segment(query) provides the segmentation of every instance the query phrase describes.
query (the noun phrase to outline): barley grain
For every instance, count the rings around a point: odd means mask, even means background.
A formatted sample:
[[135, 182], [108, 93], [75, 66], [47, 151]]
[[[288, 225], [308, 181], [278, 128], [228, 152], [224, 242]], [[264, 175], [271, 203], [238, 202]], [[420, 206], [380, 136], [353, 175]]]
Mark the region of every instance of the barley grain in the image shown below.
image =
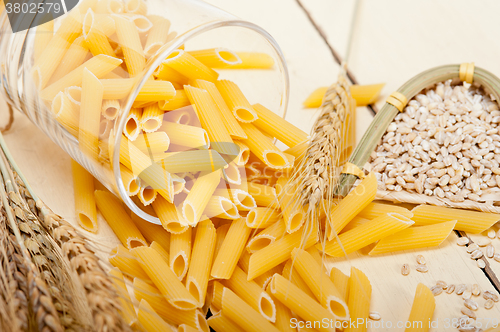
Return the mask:
[[492, 299], [487, 299], [489, 300], [486, 300], [484, 304], [484, 308], [488, 310], [492, 309], [494, 307], [495, 303]]
[[486, 263], [483, 261], [485, 260], [479, 259], [476, 262], [477, 266], [481, 269], [484, 269], [486, 267]]
[[449, 285], [448, 285], [447, 289], [445, 291], [446, 293], [451, 294], [455, 291], [455, 285], [453, 284]]
[[483, 292], [483, 298], [487, 300], [490, 299], [494, 301], [494, 302], [498, 302], [500, 297], [491, 291], [487, 290]]
[[461, 309], [461, 313], [473, 319], [476, 319], [476, 317], [475, 313], [471, 310], [465, 307], [464, 307]]
[[401, 270], [401, 274], [405, 276], [409, 275], [410, 271], [410, 269], [409, 264], [403, 264]]
[[481, 292], [480, 288], [478, 284], [473, 284], [472, 289], [472, 295], [477, 296], [478, 296], [482, 293]]
[[375, 311], [371, 311], [369, 314], [369, 318], [372, 320], [377, 321], [381, 319], [381, 317], [380, 313], [379, 313]]
[[430, 289], [433, 295], [436, 296], [440, 295], [443, 291], [443, 288], [437, 285], [430, 288]]
[[468, 287], [464, 284], [460, 284], [456, 286], [456, 294], [458, 295], [462, 295], [467, 288]]
[[469, 238], [465, 237], [459, 237], [457, 240], [457, 245], [461, 246], [465, 246], [466, 245], [470, 242]]
[[486, 257], [491, 258], [493, 258], [495, 254], [495, 247], [491, 244], [489, 244], [486, 248]]
[[422, 273], [426, 273], [428, 272], [428, 268], [427, 266], [422, 264], [418, 264], [416, 268], [417, 271]]

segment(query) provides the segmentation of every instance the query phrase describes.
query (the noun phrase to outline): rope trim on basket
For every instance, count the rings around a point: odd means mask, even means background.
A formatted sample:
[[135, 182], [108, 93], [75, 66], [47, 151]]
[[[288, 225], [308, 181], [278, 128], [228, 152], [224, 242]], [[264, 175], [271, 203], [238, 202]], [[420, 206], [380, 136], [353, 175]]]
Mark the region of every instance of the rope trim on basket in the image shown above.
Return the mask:
[[346, 163], [345, 163], [341, 173], [344, 174], [351, 174], [361, 179], [364, 179], [365, 177], [364, 171], [356, 165], [352, 163], [348, 162]]
[[463, 63], [460, 65], [459, 74], [459, 78], [460, 80], [470, 84], [473, 83], [474, 73], [475, 66], [473, 62], [471, 63]]
[[386, 102], [392, 105], [397, 108], [400, 112], [403, 112], [404, 108], [406, 105], [408, 101], [406, 97], [406, 96], [399, 92], [395, 91], [387, 98]]

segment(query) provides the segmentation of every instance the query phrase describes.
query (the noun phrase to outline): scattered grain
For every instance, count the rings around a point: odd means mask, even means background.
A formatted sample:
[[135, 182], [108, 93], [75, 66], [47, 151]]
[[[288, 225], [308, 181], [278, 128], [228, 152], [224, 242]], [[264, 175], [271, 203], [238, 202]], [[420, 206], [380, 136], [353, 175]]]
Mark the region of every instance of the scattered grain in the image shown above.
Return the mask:
[[476, 316], [474, 312], [469, 309], [465, 307], [464, 307], [461, 309], [461, 313], [473, 319], [476, 319]]
[[417, 263], [421, 265], [425, 265], [426, 264], [426, 260], [424, 256], [422, 255], [417, 255], [416, 259]]
[[410, 269], [409, 264], [403, 264], [402, 268], [401, 269], [401, 274], [405, 276], [409, 275], [410, 271]]
[[473, 253], [472, 252], [479, 249], [479, 246], [475, 243], [470, 244], [467, 248], [467, 252], [469, 253]]
[[449, 284], [446, 290], [446, 293], [451, 294], [455, 291], [455, 285], [453, 284], [450, 285]]
[[439, 295], [443, 292], [443, 288], [440, 288], [442, 287], [436, 285], [436, 286], [431, 287], [430, 289], [434, 296], [438, 296]]
[[485, 260], [479, 259], [476, 262], [477, 266], [481, 269], [484, 269], [486, 267], [486, 263], [483, 261]]
[[416, 268], [417, 271], [422, 273], [426, 273], [428, 272], [428, 268], [427, 266], [422, 264], [418, 264]]
[[465, 307], [469, 309], [474, 311], [478, 310], [479, 306], [477, 302], [471, 299], [467, 299], [463, 301], [465, 302], [464, 303]]
[[487, 234], [487, 236], [491, 239], [495, 239], [496, 235], [496, 233], [494, 229], [490, 229]]
[[446, 290], [448, 286], [447, 287], [447, 283], [441, 280], [438, 280], [436, 283], [436, 285], [440, 287], [444, 290]]
[[465, 245], [469, 244], [470, 241], [468, 237], [459, 237], [457, 240], [457, 245], [461, 246], [465, 246]]
[[493, 257], [495, 261], [500, 262], [500, 253], [495, 253]]
[[457, 284], [456, 290], [456, 294], [458, 295], [462, 295], [466, 289], [468, 287], [464, 284], [459, 284], [458, 286]]
[[490, 299], [494, 301], [494, 302], [498, 302], [500, 297], [491, 291], [487, 290], [483, 292], [483, 298], [487, 300]]
[[381, 319], [381, 314], [376, 311], [372, 311], [369, 313], [369, 317], [372, 321], [373, 320], [377, 321]]
[[482, 238], [480, 239], [476, 242], [479, 247], [485, 247], [489, 245], [490, 243], [491, 245], [491, 240], [487, 238]]
[[473, 284], [472, 289], [472, 293], [474, 296], [478, 296], [482, 293], [481, 292], [480, 288], [478, 284]]
[[495, 247], [491, 244], [486, 247], [486, 257], [491, 258], [493, 258], [495, 254]]
[[484, 308], [488, 310], [492, 309], [494, 306], [495, 302], [493, 300], [489, 299], [484, 303]]
[[476, 260], [484, 256], [483, 252], [480, 250], [478, 249], [474, 251], [471, 254], [471, 259], [476, 259]]

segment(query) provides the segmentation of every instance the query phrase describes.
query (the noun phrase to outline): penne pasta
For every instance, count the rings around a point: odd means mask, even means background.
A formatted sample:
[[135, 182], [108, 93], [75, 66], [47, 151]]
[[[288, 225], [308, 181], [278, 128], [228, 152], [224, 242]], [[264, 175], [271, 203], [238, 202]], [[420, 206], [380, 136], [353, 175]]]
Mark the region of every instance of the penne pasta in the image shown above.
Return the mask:
[[233, 321], [245, 331], [250, 332], [260, 332], [264, 331], [269, 332], [280, 332], [277, 328], [268, 321], [258, 312], [228, 288], [224, 288], [222, 296], [222, 312], [227, 315], [228, 319]]
[[197, 229], [192, 252], [192, 257], [191, 262], [186, 280], [186, 287], [191, 294], [198, 300], [200, 306], [204, 304], [207, 290], [211, 267], [212, 267], [213, 258], [216, 242], [216, 230], [212, 222], [208, 219], [199, 223]]
[[117, 117], [121, 110], [120, 102], [117, 100], [111, 100], [107, 99], [109, 100], [103, 100], [102, 109], [101, 107], [103, 117], [109, 120], [113, 120]]
[[137, 138], [133, 143], [137, 148], [141, 150], [144, 154], [149, 155], [154, 155], [163, 153], [169, 149], [170, 144], [170, 140], [168, 135], [164, 132], [159, 131], [159, 132], [148, 133], [144, 133]]
[[412, 218], [413, 214], [411, 211], [404, 207], [375, 202], [371, 202], [362, 210], [358, 213], [357, 217], [368, 219], [373, 219], [387, 213], [394, 212], [403, 215], [408, 218]]
[[184, 90], [180, 89], [181, 90], [176, 90], [175, 95], [173, 98], [166, 100], [160, 100], [158, 103], [160, 109], [169, 111], [178, 109], [184, 107], [188, 106], [190, 105], [190, 101], [187, 96]]
[[225, 313], [221, 311], [220, 311], [210, 317], [207, 321], [209, 325], [214, 331], [221, 332], [245, 332], [245, 330], [244, 330], [235, 323], [226, 317]]
[[141, 34], [144, 34], [148, 32], [153, 26], [152, 22], [146, 17], [143, 15], [132, 14], [128, 14], [124, 16], [129, 19], [132, 23], [133, 22], [136, 27], [137, 31]]
[[189, 227], [186, 222], [181, 219], [174, 204], [167, 201], [162, 197], [157, 197], [152, 204], [153, 208], [161, 222], [164, 229], [173, 234], [179, 234], [187, 231]]
[[340, 294], [342, 299], [347, 302], [348, 301], [349, 283], [349, 277], [342, 272], [337, 268], [333, 266], [330, 272], [330, 279], [333, 283]]
[[141, 324], [143, 329], [148, 332], [175, 332], [169, 324], [168, 324], [160, 317], [146, 300], [142, 299], [140, 302], [137, 315], [139, 323]]
[[79, 132], [78, 137], [80, 150], [88, 157], [94, 160], [97, 160], [99, 151], [98, 149], [100, 114], [102, 103], [103, 90], [98, 78], [87, 69], [84, 69], [83, 75], [82, 92], [82, 98], [79, 123]]
[[131, 108], [131, 109], [127, 117], [127, 118], [123, 134], [131, 141], [135, 141], [138, 138], [141, 131], [140, 119], [142, 116], [143, 110], [139, 108]]
[[160, 48], [164, 46], [167, 42], [170, 25], [170, 21], [160, 16], [155, 15], [151, 15], [147, 17], [149, 18], [153, 25], [148, 35], [144, 49], [145, 54], [147, 58], [152, 56], [157, 53]]
[[204, 315], [199, 310], [181, 310], [171, 305], [157, 288], [138, 278], [135, 278], [133, 283], [134, 295], [138, 301], [145, 299], [159, 315], [168, 322], [175, 325], [186, 324], [196, 328], [200, 331], [208, 332], [209, 328]]
[[97, 23], [97, 19], [92, 9], [88, 9], [84, 17], [83, 24], [83, 35], [85, 42], [91, 53], [95, 56], [100, 54], [104, 54], [113, 57], [117, 57], [111, 46], [107, 37], [104, 32], [99, 29], [99, 25]]
[[99, 14], [119, 14], [123, 13], [124, 9], [124, 6], [122, 2], [118, 0], [101, 0], [97, 2], [96, 11]]
[[234, 141], [234, 142], [239, 148], [239, 152], [235, 159], [235, 162], [237, 166], [241, 166], [245, 165], [248, 161], [250, 156], [250, 151], [247, 145], [239, 141]]
[[139, 15], [145, 15], [147, 12], [147, 7], [146, 3], [142, 0], [130, 0], [125, 3], [125, 5], [124, 9], [127, 13], [131, 13]]
[[[267, 294], [269, 294], [274, 303], [276, 310], [276, 317], [275, 326], [282, 332], [296, 332], [296, 329], [292, 327], [290, 323], [293, 316], [291, 310], [272, 295], [271, 288], [269, 284], [262, 288], [266, 289]], [[272, 275], [271, 277], [270, 281], [272, 279]]]
[[[228, 165], [222, 169], [223, 175], [224, 180], [227, 182], [229, 186], [234, 185], [241, 185], [242, 183], [242, 175], [240, 171], [240, 169], [233, 161], [229, 161]], [[253, 201], [253, 198], [247, 193], [246, 195]], [[256, 206], [256, 204], [252, 202], [252, 206]], [[243, 173], [244, 175], [244, 170]]]
[[[106, 119], [102, 117], [101, 118], [99, 125], [99, 132], [98, 137], [99, 141], [107, 140], [114, 124], [115, 123], [111, 120]], [[100, 146], [98, 141], [98, 148]]]
[[180, 326], [179, 324], [178, 331], [176, 332], [197, 332], [200, 331], [192, 327], [185, 324], [181, 324]]
[[149, 279], [148, 275], [143, 271], [136, 257], [130, 253], [128, 249], [121, 245], [118, 245], [116, 248], [112, 249], [108, 258], [111, 265], [119, 269], [125, 275], [130, 278], [140, 278], [141, 280], [148, 281]]
[[302, 232], [297, 232], [287, 235], [253, 254], [250, 258], [249, 273], [249, 281], [262, 274], [268, 270], [284, 262], [291, 257], [290, 256], [293, 249], [300, 247], [306, 249], [314, 245], [318, 242], [318, 238], [317, 229], [312, 229]]
[[236, 52], [236, 55], [241, 59], [241, 63], [237, 64], [232, 64], [222, 65], [216, 68], [227, 69], [268, 69], [274, 67], [274, 59], [269, 55], [265, 53], [255, 52]]
[[251, 105], [259, 118], [254, 123], [255, 126], [262, 131], [276, 138], [288, 146], [293, 147], [308, 140], [308, 136], [305, 132], [291, 124], [282, 117], [268, 109], [260, 104]]
[[100, 211], [111, 228], [123, 245], [130, 249], [140, 246], [146, 246], [147, 242], [124, 209], [117, 197], [107, 191], [96, 190], [94, 194], [98, 209]]
[[[171, 234], [167, 231], [160, 225], [154, 224], [146, 221], [142, 219], [134, 214], [133, 213], [131, 218], [141, 233], [149, 243], [155, 242], [163, 248], [168, 251], [170, 247], [170, 242]], [[151, 214], [155, 214], [154, 210], [150, 207], [147, 213]]]
[[[351, 267], [351, 274], [349, 280], [349, 290], [348, 305], [351, 321], [357, 321], [366, 322], [369, 315], [372, 287], [368, 279], [364, 273], [355, 267]], [[367, 331], [367, 324], [357, 324], [354, 326], [350, 326], [344, 331], [349, 332], [359, 331], [363, 332]]]
[[188, 78], [172, 68], [165, 63], [163, 62], [158, 68], [153, 75], [158, 79], [173, 82], [180, 85], [181, 86], [188, 84], [189, 80]]
[[133, 305], [128, 292], [123, 275], [117, 267], [111, 269], [108, 273], [110, 276], [114, 286], [117, 293], [121, 308], [120, 307], [121, 315], [125, 322], [130, 326], [137, 322], [137, 316]]
[[344, 299], [333, 283], [326, 274], [322, 266], [315, 261], [312, 255], [304, 250], [296, 248], [292, 252], [292, 259], [295, 267], [301, 277], [315, 296], [319, 303], [329, 311], [338, 320], [346, 321], [349, 320], [349, 310]]
[[[40, 97], [45, 100], [52, 100], [58, 92], [64, 91], [67, 87], [77, 86], [81, 86], [83, 81], [83, 76], [84, 70], [90, 71], [95, 77], [99, 78], [107, 74], [119, 66], [123, 62], [120, 59], [101, 54], [90, 59], [67, 74], [57, 81], [48, 86], [40, 92]], [[99, 105], [99, 110], [102, 108]]]
[[235, 65], [241, 63], [241, 58], [240, 60], [236, 53], [228, 49], [222, 48], [214, 48], [210, 49], [206, 49], [202, 50], [190, 51], [188, 53], [204, 64], [209, 67], [215, 67], [227, 65]]
[[70, 86], [72, 87], [65, 88], [64, 91], [65, 94], [70, 100], [73, 105], [77, 106], [78, 110], [81, 105], [81, 96], [82, 88], [78, 86]]
[[[254, 122], [258, 118], [257, 114], [244, 95], [238, 86], [233, 82], [226, 80], [220, 80], [215, 83], [218, 90], [223, 98], [229, 109], [237, 120], [243, 123], [247, 123]], [[250, 137], [248, 132], [245, 131], [247, 138]]]
[[285, 264], [282, 271], [282, 276], [284, 277], [300, 289], [309, 296], [314, 299], [315, 297], [314, 293], [311, 290], [306, 283], [298, 273], [296, 267], [293, 266], [294, 263], [292, 259], [289, 259]]
[[169, 100], [175, 97], [176, 91], [174, 87], [171, 82], [163, 81], [147, 80], [141, 88], [135, 100], [137, 102], [155, 102], [155, 104], [160, 101]]
[[404, 327], [406, 327], [405, 332], [425, 332], [429, 331], [431, 325], [430, 323], [432, 319], [436, 305], [434, 295], [428, 287], [421, 283], [420, 282], [417, 286], [415, 295], [411, 311], [407, 322]]
[[213, 258], [214, 256], [214, 261], [218, 254], [222, 245], [231, 225], [229, 222], [228, 224], [224, 224], [216, 228], [216, 243]]
[[259, 131], [256, 127], [249, 123], [242, 123], [241, 125], [248, 137], [249, 138], [241, 141], [249, 147], [250, 151], [256, 155], [264, 164], [272, 168], [277, 169], [282, 169], [290, 166], [289, 162], [286, 156]]
[[129, 78], [108, 78], [104, 79], [99, 80], [103, 86], [104, 91], [103, 96], [104, 99], [121, 99], [126, 97], [130, 94], [133, 87], [135, 83], [135, 79]]
[[51, 110], [55, 117], [56, 121], [58, 121], [69, 133], [75, 137], [78, 137], [79, 129], [79, 111], [76, 107], [71, 101], [65, 93], [59, 92], [54, 99], [51, 106]]
[[413, 216], [412, 220], [414, 220], [416, 225], [427, 225], [452, 220], [458, 220], [455, 229], [476, 234], [480, 233], [488, 229], [493, 225], [500, 220], [500, 214], [480, 212], [460, 209], [456, 209], [444, 207], [425, 205], [419, 205], [412, 210]]
[[177, 49], [170, 54], [163, 62], [174, 70], [187, 78], [191, 80], [201, 79], [213, 82], [217, 80], [218, 76], [219, 76], [217, 72], [206, 66], [188, 53], [180, 49]]
[[[188, 270], [191, 256], [192, 244], [192, 227], [188, 227], [185, 232], [178, 234], [172, 234], [170, 244], [170, 260], [169, 265], [171, 269], [178, 279], [182, 281], [186, 275]], [[199, 298], [195, 297], [197, 300]]]
[[157, 196], [157, 192], [151, 187], [149, 186], [145, 186], [147, 187], [140, 187], [139, 191], [137, 195], [140, 201], [144, 206], [148, 206], [149, 205], [155, 200]]
[[[36, 28], [36, 35], [33, 46], [33, 56], [35, 63], [37, 60], [50, 42], [54, 34], [54, 20], [51, 20], [43, 24], [42, 24]], [[3, 0], [0, 4], [3, 10], [4, 5]], [[0, 13], [1, 15], [1, 10]]]
[[409, 227], [415, 223], [412, 220], [402, 215], [395, 213], [387, 213], [351, 230], [341, 234], [333, 240], [326, 241], [324, 244], [319, 243], [316, 247], [320, 250], [329, 255], [335, 257], [342, 257], [362, 248], [383, 238], [398, 232]]
[[116, 26], [116, 32], [118, 39], [118, 41], [123, 51], [125, 63], [127, 68], [127, 70], [131, 77], [137, 76], [145, 67], [145, 58], [144, 53], [140, 39], [138, 30], [136, 28], [135, 24], [124, 17], [116, 16], [114, 18]]
[[277, 197], [275, 188], [268, 186], [251, 182], [248, 182], [247, 185], [248, 189], [248, 193], [253, 197], [257, 205], [257, 206], [274, 208], [279, 210], [279, 205]]
[[165, 121], [158, 130], [167, 132], [172, 144], [181, 145], [190, 148], [205, 149], [209, 148], [210, 141], [207, 132], [203, 128]]
[[371, 255], [381, 254], [391, 252], [437, 246], [444, 242], [456, 226], [457, 220], [450, 221], [424, 226], [412, 227], [398, 232], [392, 235], [382, 238], [368, 254]]
[[370, 219], [366, 219], [361, 217], [360, 218], [358, 213], [358, 216], [354, 217], [341, 231], [340, 234], [344, 233], [354, 228], [362, 225], [370, 221]]
[[214, 83], [208, 81], [197, 79], [192, 83], [195, 87], [206, 90], [210, 95], [217, 106], [219, 110], [224, 124], [228, 132], [232, 138], [237, 139], [245, 139], [248, 137], [239, 124], [232, 112], [229, 108], [221, 94]]
[[159, 129], [162, 124], [164, 111], [160, 109], [157, 103], [153, 104], [144, 108], [142, 116], [140, 120], [141, 124], [141, 128], [147, 133], [151, 133]]
[[213, 312], [217, 312], [221, 310], [222, 308], [222, 297], [223, 291], [225, 287], [218, 281], [213, 281], [212, 284], [212, 296], [211, 311]]
[[280, 220], [281, 218], [279, 211], [273, 209], [261, 207], [257, 207], [250, 210], [247, 216], [246, 223], [248, 227], [253, 228], [265, 228], [274, 224]]
[[123, 184], [129, 196], [133, 196], [138, 194], [140, 189], [135, 177], [130, 170], [128, 170], [125, 166], [121, 165], [120, 164], [120, 169], [121, 177]]
[[48, 83], [51, 84], [57, 81], [69, 73], [82, 64], [85, 60], [88, 54], [89, 50], [83, 37], [79, 37], [75, 39], [62, 59], [60, 64], [55, 70], [53, 74]]
[[370, 203], [372, 202], [375, 197], [377, 186], [377, 181], [374, 173], [371, 172], [345, 197], [341, 200], [339, 204], [334, 207], [328, 217], [329, 225], [330, 231], [329, 229], [328, 239], [332, 240], [354, 217]]
[[230, 220], [236, 219], [240, 217], [238, 210], [235, 204], [229, 199], [225, 197], [213, 195], [209, 200], [207, 205], [204, 210], [203, 214], [209, 217], [216, 217], [224, 219], [232, 219]]
[[285, 225], [282, 219], [278, 220], [278, 221], [264, 229], [256, 235], [250, 239], [248, 243], [246, 248], [249, 253], [254, 253], [268, 246], [273, 243], [278, 239], [279, 239], [285, 235], [286, 231]]
[[251, 229], [246, 226], [244, 217], [233, 221], [218, 251], [213, 264], [211, 272], [211, 277], [219, 279], [229, 279], [233, 273], [238, 261], [250, 235]]
[[320, 87], [315, 90], [310, 94], [309, 95], [303, 103], [303, 106], [307, 108], [317, 108], [321, 106], [323, 99], [325, 95], [328, 90], [328, 87]]
[[79, 164], [73, 160], [71, 160], [71, 164], [73, 179], [73, 184], [75, 196], [75, 209], [78, 222], [81, 227], [87, 231], [96, 233], [98, 229], [97, 220], [97, 215], [96, 204], [94, 196], [94, 187], [93, 176]]
[[202, 214], [206, 207], [211, 196], [220, 182], [221, 174], [220, 169], [204, 175], [200, 175], [196, 180], [188, 195], [182, 204], [181, 211], [183, 218], [190, 225], [195, 225], [200, 221]]
[[178, 309], [185, 310], [194, 310], [198, 305], [197, 300], [192, 296], [163, 259], [160, 254], [153, 249], [145, 246], [134, 248], [131, 252], [138, 258], [143, 269], [170, 304]]
[[150, 248], [152, 248], [160, 254], [165, 262], [170, 262], [170, 256], [167, 250], [156, 242], [154, 241], [150, 243]]
[[244, 301], [250, 305], [253, 309], [257, 311], [265, 318], [269, 321], [274, 323], [276, 320], [276, 308], [272, 299], [255, 281], [247, 281], [247, 274], [242, 269], [237, 266], [229, 279], [222, 281], [222, 284], [230, 289]]
[[[281, 275], [275, 274], [270, 283], [271, 294], [301, 318], [314, 324], [314, 328], [320, 331], [324, 331], [335, 332], [335, 325], [336, 319], [331, 313], [303, 291]], [[329, 324], [321, 324], [326, 319]]]

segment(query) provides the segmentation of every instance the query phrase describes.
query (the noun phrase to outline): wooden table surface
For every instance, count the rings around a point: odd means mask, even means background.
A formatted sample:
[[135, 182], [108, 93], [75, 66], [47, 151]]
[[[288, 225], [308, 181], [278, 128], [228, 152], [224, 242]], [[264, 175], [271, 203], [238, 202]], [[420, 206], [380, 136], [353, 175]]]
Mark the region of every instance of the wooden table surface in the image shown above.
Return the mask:
[[[500, 2], [493, 0], [473, 1], [459, 0], [380, 0], [376, 1], [362, 1], [349, 67], [359, 84], [386, 83], [376, 107], [381, 108], [386, 97], [407, 80], [425, 69], [444, 64], [472, 62], [500, 76], [500, 45], [496, 37], [500, 24], [497, 15], [500, 10]], [[302, 102], [315, 88], [332, 84], [337, 78], [339, 66], [332, 53], [336, 53], [343, 57], [346, 51], [347, 37], [355, 1], [327, 0], [251, 0], [207, 0], [212, 4], [263, 27], [275, 38], [282, 49], [289, 69], [291, 89], [287, 119], [308, 132], [317, 113], [315, 109], [303, 109]], [[457, 234], [453, 233], [439, 248], [370, 257], [355, 253], [344, 259], [332, 260], [328, 262], [347, 273], [352, 265], [365, 271], [372, 284], [373, 291], [371, 310], [378, 311], [384, 319], [368, 331], [404, 331], [401, 325], [408, 317], [416, 286], [420, 281], [430, 287], [440, 280], [455, 284], [479, 284], [482, 289], [494, 290], [493, 280], [500, 275], [500, 263], [491, 260], [489, 273], [479, 269], [463, 248], [455, 245]], [[37, 193], [55, 211], [75, 223], [72, 182], [69, 157], [23, 116], [17, 113], [14, 125], [5, 138], [16, 160]], [[457, 331], [449, 326], [453, 319], [461, 316], [460, 309], [464, 305], [460, 296], [443, 294], [436, 297], [437, 306], [431, 331]], [[374, 116], [372, 111], [366, 108], [358, 108], [357, 125], [358, 141]], [[493, 318], [500, 322], [500, 303], [493, 310], [477, 310], [478, 323], [491, 324]], [[100, 220], [98, 238], [104, 243], [111, 245], [118, 242], [106, 224]], [[424, 274], [414, 271], [416, 254], [424, 254], [430, 271]], [[409, 263], [412, 268], [410, 275], [404, 278], [400, 272], [403, 263]], [[3, 119], [7, 110], [3, 103], [0, 107]], [[500, 252], [500, 238], [492, 242]], [[476, 298], [482, 307], [484, 299]]]

